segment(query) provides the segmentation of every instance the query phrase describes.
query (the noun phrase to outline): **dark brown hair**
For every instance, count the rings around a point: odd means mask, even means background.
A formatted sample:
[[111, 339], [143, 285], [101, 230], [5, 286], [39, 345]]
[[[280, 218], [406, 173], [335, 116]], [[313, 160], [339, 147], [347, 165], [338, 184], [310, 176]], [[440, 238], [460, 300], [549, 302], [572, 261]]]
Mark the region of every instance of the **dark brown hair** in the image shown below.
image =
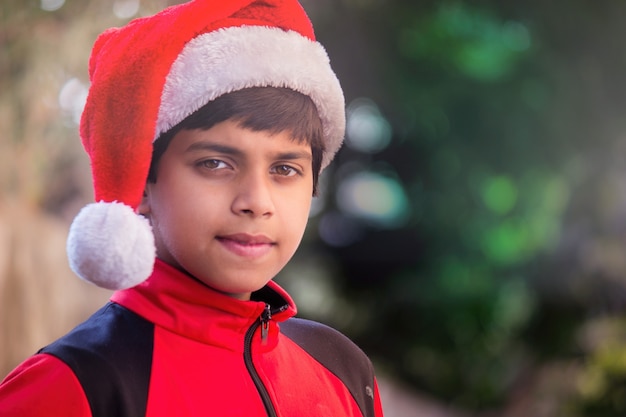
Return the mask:
[[316, 107], [310, 97], [288, 88], [264, 87], [253, 87], [240, 90], [223, 95], [205, 105], [168, 131], [161, 135], [154, 143], [152, 159], [147, 182], [156, 182], [158, 165], [160, 159], [174, 136], [182, 130], [191, 130], [196, 129], [207, 130], [219, 123], [228, 120], [232, 120], [238, 123], [241, 127], [255, 131], [265, 131], [271, 134], [289, 131], [294, 141], [301, 143], [308, 143], [311, 147], [312, 155], [313, 193], [316, 195], [322, 159], [324, 150], [323, 129]]

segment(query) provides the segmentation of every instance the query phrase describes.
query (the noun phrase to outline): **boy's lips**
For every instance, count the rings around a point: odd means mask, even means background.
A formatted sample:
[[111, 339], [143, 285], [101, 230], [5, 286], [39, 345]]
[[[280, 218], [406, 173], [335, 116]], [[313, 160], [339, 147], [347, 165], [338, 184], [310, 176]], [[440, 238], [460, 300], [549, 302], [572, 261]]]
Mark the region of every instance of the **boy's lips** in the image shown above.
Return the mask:
[[260, 257], [269, 252], [276, 243], [271, 239], [264, 235], [254, 235], [243, 233], [238, 233], [234, 234], [217, 236], [216, 239], [229, 251], [239, 256], [250, 258], [255, 258]]

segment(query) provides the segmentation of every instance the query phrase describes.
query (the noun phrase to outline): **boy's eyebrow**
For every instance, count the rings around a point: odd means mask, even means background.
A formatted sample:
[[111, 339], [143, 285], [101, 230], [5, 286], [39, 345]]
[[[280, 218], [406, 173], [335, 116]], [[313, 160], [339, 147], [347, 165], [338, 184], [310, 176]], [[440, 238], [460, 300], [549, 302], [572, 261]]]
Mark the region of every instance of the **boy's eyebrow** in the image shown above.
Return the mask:
[[312, 160], [312, 154], [309, 152], [302, 151], [300, 152], [278, 152], [274, 157], [274, 159], [283, 160], [295, 160], [299, 159]]
[[230, 155], [241, 155], [243, 152], [233, 147], [226, 145], [218, 144], [207, 142], [195, 142], [189, 146], [186, 150], [188, 152], [198, 151], [205, 150], [217, 152]]
[[[224, 154], [238, 156], [243, 155], [244, 152], [234, 147], [226, 145], [207, 142], [195, 142], [188, 147], [186, 151], [191, 152], [205, 150], [216, 152]], [[277, 152], [273, 157], [274, 159], [283, 160], [294, 160], [301, 159], [312, 160], [312, 155], [310, 152], [302, 151], [287, 151], [285, 152]]]

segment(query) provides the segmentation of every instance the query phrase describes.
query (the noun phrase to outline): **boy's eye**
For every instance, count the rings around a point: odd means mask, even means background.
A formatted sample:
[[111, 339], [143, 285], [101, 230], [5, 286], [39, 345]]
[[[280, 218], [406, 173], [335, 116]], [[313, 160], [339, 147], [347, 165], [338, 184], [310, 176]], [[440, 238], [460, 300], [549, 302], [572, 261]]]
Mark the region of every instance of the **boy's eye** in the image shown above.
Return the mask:
[[200, 160], [199, 165], [202, 167], [207, 168], [212, 170], [224, 168], [228, 167], [228, 164], [227, 164], [223, 161], [216, 159], [209, 159], [201, 161]]
[[299, 171], [293, 167], [292, 167], [288, 165], [277, 165], [271, 170], [275, 173], [282, 176], [291, 176], [299, 174]]

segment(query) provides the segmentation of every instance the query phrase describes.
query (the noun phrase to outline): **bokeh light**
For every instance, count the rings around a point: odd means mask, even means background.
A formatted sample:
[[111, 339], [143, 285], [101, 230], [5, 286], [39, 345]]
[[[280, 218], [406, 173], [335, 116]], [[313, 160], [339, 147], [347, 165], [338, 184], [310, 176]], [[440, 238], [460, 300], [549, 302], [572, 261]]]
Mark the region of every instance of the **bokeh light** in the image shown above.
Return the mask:
[[483, 199], [486, 206], [493, 211], [499, 214], [504, 214], [510, 211], [514, 207], [517, 200], [517, 188], [511, 179], [506, 176], [497, 176], [488, 179], [484, 184], [483, 193]]
[[84, 108], [88, 92], [88, 87], [83, 84], [78, 78], [71, 78], [63, 85], [59, 93], [58, 99], [59, 105], [63, 112], [69, 116], [71, 121], [77, 125], [80, 121], [81, 116]]
[[131, 18], [137, 14], [139, 10], [140, 6], [140, 0], [116, 0], [113, 4], [113, 12], [115, 16], [121, 19], [127, 19]]
[[358, 223], [355, 219], [336, 212], [327, 212], [321, 218], [318, 227], [318, 233], [321, 239], [328, 245], [336, 247], [341, 247], [349, 245], [359, 240], [365, 235], [365, 231], [362, 225]]
[[55, 11], [59, 9], [65, 4], [65, 0], [41, 0], [40, 5], [41, 9], [47, 11]]
[[365, 171], [354, 174], [342, 181], [337, 191], [337, 204], [344, 213], [380, 227], [393, 228], [403, 225], [409, 217], [409, 202], [402, 186], [394, 179], [372, 172]]
[[347, 109], [346, 132], [346, 145], [355, 150], [366, 153], [375, 153], [382, 150], [388, 146], [391, 140], [392, 129], [390, 125], [380, 112], [377, 106], [371, 99], [361, 98], [351, 102]]

